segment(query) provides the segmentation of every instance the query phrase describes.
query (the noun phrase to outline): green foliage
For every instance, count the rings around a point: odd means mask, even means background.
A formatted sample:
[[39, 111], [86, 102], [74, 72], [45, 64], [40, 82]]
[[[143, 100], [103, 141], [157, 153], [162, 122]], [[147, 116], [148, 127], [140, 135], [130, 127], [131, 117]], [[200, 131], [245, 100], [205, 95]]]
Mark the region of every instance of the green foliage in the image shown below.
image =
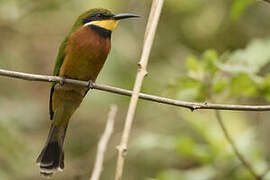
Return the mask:
[[[253, 176], [248, 172], [235, 155], [231, 148], [231, 145], [227, 142], [222, 133], [218, 124], [213, 119], [209, 120], [210, 124], [203, 124], [200, 120], [205, 119], [205, 116], [209, 118], [209, 114], [205, 115], [200, 114], [196, 115], [188, 115], [191, 113], [184, 113], [185, 121], [189, 126], [187, 126], [188, 131], [184, 131], [175, 135], [169, 135], [142, 133], [133, 143], [132, 148], [135, 148], [137, 153], [133, 158], [135, 159], [139, 157], [138, 153], [147, 153], [151, 154], [155, 157], [156, 152], [160, 150], [161, 154], [166, 154], [166, 159], [172, 159], [176, 162], [178, 162], [177, 165], [170, 168], [165, 168], [158, 173], [157, 172], [156, 180], [170, 180], [181, 179], [185, 180], [194, 179], [219, 179], [223, 180], [227, 179], [236, 180], [243, 179], [248, 180], [252, 180]], [[242, 133], [237, 134], [234, 139], [241, 153], [250, 161], [252, 161], [252, 166], [259, 172], [263, 172], [266, 168], [266, 162], [261, 149], [259, 148], [260, 144], [256, 141], [255, 132], [256, 128], [245, 129]], [[231, 119], [236, 120], [232, 116]], [[180, 163], [184, 161], [184, 165]]]
[[[215, 50], [206, 50], [200, 57], [192, 56], [187, 57], [186, 62], [187, 73], [180, 76], [169, 86], [169, 93], [174, 93], [176, 98], [181, 98], [185, 100], [195, 101], [210, 102], [219, 100], [224, 103], [228, 100], [236, 102], [240, 99], [245, 99], [254, 100], [263, 99], [270, 102], [270, 74], [260, 73], [266, 65], [270, 62], [269, 39], [264, 39], [260, 40], [255, 40], [250, 42], [245, 49], [233, 51], [220, 56]], [[181, 169], [167, 169], [158, 174], [158, 180], [185, 179], [203, 179], [200, 177], [206, 177], [206, 179], [244, 179], [249, 180], [253, 179], [252, 175], [244, 168], [239, 166], [239, 161], [232, 151], [228, 151], [228, 144], [224, 142], [224, 137], [212, 136], [217, 127], [213, 124], [203, 124], [199, 121], [187, 115], [184, 119], [201, 138], [198, 139], [188, 135], [183, 135], [175, 141], [175, 150], [178, 158], [193, 162], [194, 167], [185, 171]], [[252, 166], [258, 167], [255, 170], [264, 171], [266, 162], [260, 149], [254, 145], [255, 141], [250, 144], [245, 144], [246, 148], [240, 148], [240, 151], [252, 162]], [[256, 132], [251, 128], [249, 133], [236, 143], [250, 142]], [[218, 170], [222, 167], [222, 173]], [[199, 119], [203, 119], [202, 114]], [[264, 164], [260, 168], [259, 164]], [[189, 98], [184, 97], [185, 95]]]
[[267, 74], [264, 79], [262, 83], [260, 85], [260, 90], [261, 90], [260, 92], [267, 101], [270, 101], [270, 74]]
[[[266, 39], [260, 40], [251, 41], [245, 49], [239, 50], [223, 55], [219, 55], [213, 50], [207, 50], [199, 59], [194, 56], [189, 56], [186, 61], [187, 75], [183, 75], [180, 77], [169, 86], [177, 96], [177, 97], [185, 100], [206, 101], [211, 98], [220, 96], [222, 94], [225, 99], [231, 97], [235, 99], [240, 97], [247, 98], [260, 98], [269, 101], [270, 84], [269, 75], [265, 76], [260, 75], [260, 72], [264, 66], [268, 64], [270, 60], [270, 39]], [[188, 98], [184, 97], [188, 95]]]
[[238, 97], [242, 95], [242, 96], [247, 97], [257, 97], [258, 95], [257, 91], [258, 87], [258, 85], [248, 74], [244, 73], [240, 73], [238, 74], [233, 76], [230, 83], [230, 92], [232, 96], [234, 96]]
[[216, 72], [217, 71], [216, 62], [220, 60], [216, 51], [212, 50], [209, 50], [204, 53], [202, 58], [204, 63], [203, 66], [204, 64], [204, 70], [208, 70], [206, 71], [205, 72], [210, 76], [214, 75]]
[[213, 82], [211, 90], [214, 94], [217, 94], [223, 92], [225, 90], [229, 83], [227, 79], [225, 78], [221, 79], [215, 79]]
[[266, 39], [262, 39], [252, 40], [245, 49], [237, 50], [229, 54], [226, 62], [219, 64], [218, 65], [221, 70], [231, 73], [242, 73], [240, 72], [251, 74], [255, 74], [259, 72], [268, 62], [269, 64], [270, 56], [270, 50], [269, 52], [270, 46], [270, 38], [264, 38]]
[[196, 142], [193, 138], [186, 136], [188, 137], [183, 137], [179, 138], [175, 144], [175, 149], [177, 153], [180, 157], [188, 158], [189, 160], [193, 160], [198, 162], [198, 163], [202, 165], [207, 164], [210, 162], [212, 162], [213, 154], [213, 153], [209, 147], [204, 144], [200, 144]]
[[187, 68], [193, 71], [198, 72], [200, 70], [201, 66], [201, 65], [197, 59], [197, 58], [193, 56], [189, 56], [186, 61], [186, 64]]
[[232, 6], [231, 10], [230, 15], [233, 20], [239, 20], [245, 11], [251, 4], [255, 3], [255, 0], [234, 0]]

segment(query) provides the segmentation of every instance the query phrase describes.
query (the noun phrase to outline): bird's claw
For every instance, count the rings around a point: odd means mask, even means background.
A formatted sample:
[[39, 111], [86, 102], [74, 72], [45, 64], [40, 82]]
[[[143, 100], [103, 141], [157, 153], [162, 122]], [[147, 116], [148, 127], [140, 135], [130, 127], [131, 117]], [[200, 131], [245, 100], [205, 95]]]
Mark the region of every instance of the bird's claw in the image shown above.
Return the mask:
[[88, 89], [94, 89], [94, 84], [92, 80], [89, 80], [88, 83]]
[[67, 78], [63, 77], [62, 78], [59, 83], [62, 87], [63, 86], [65, 82], [65, 79]]

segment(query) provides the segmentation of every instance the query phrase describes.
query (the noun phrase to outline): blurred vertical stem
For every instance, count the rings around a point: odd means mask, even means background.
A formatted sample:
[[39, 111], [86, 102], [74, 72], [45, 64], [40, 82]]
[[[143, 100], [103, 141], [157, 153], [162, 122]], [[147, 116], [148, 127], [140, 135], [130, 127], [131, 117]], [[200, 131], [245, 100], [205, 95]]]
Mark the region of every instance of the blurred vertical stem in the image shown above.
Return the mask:
[[147, 73], [147, 65], [156, 31], [159, 19], [163, 5], [164, 0], [153, 0], [151, 10], [149, 15], [148, 22], [145, 32], [144, 40], [144, 44], [141, 57], [139, 64], [138, 62], [139, 67], [136, 78], [131, 99], [128, 110], [125, 122], [125, 124], [120, 144], [117, 148], [118, 150], [118, 156], [116, 168], [115, 180], [121, 180], [122, 178], [124, 164], [124, 160], [127, 153], [127, 146], [135, 113], [138, 99], [143, 80]]
[[235, 154], [241, 162], [254, 177], [257, 180], [262, 180], [263, 178], [263, 176], [258, 175], [253, 168], [244, 157], [238, 149], [234, 141], [230, 135], [223, 122], [222, 115], [221, 117], [220, 111], [216, 110], [215, 113], [216, 117], [227, 140], [231, 145]]
[[117, 111], [117, 106], [115, 105], [111, 105], [109, 115], [108, 113], [108, 118], [107, 122], [106, 127], [102, 136], [98, 144], [97, 153], [96, 159], [94, 167], [90, 180], [99, 180], [103, 168], [103, 164], [105, 152], [107, 148], [107, 145], [112, 134], [116, 115]]

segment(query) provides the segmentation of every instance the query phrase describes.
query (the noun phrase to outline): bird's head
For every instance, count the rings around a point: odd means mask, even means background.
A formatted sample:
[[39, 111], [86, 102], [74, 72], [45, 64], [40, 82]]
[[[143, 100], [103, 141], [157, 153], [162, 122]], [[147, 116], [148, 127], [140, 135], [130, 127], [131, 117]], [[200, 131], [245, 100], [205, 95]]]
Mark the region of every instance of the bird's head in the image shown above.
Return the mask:
[[114, 14], [108, 10], [107, 9], [99, 8], [94, 8], [96, 9], [91, 9], [85, 12], [78, 17], [73, 26], [72, 29], [73, 32], [81, 27], [90, 25], [99, 27], [107, 30], [112, 31], [117, 27], [119, 20], [125, 19], [127, 18], [131, 18], [140, 17], [137, 15], [128, 13]]

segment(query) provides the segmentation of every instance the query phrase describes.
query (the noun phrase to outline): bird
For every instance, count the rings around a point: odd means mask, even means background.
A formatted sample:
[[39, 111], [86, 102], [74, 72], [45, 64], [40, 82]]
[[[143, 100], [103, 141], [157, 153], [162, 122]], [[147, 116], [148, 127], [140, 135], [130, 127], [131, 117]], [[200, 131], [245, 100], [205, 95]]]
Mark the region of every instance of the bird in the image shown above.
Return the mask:
[[50, 94], [49, 106], [51, 125], [46, 143], [43, 148], [36, 161], [36, 162], [40, 169], [40, 174], [46, 177], [51, 177], [56, 171], [63, 171], [64, 167], [64, 152], [63, 147], [66, 133], [70, 118], [79, 106], [90, 88], [64, 83], [65, 78], [88, 81], [90, 86], [95, 82], [97, 77], [101, 70], [106, 60], [111, 48], [111, 37], [112, 31], [117, 27], [119, 20], [130, 18], [136, 18], [140, 16], [130, 13], [126, 13], [114, 14], [109, 10], [102, 8], [94, 8], [83, 13], [77, 18], [70, 31], [59, 47], [58, 53], [53, 73], [54, 76], [60, 76], [64, 80], [60, 83], [52, 83]]

